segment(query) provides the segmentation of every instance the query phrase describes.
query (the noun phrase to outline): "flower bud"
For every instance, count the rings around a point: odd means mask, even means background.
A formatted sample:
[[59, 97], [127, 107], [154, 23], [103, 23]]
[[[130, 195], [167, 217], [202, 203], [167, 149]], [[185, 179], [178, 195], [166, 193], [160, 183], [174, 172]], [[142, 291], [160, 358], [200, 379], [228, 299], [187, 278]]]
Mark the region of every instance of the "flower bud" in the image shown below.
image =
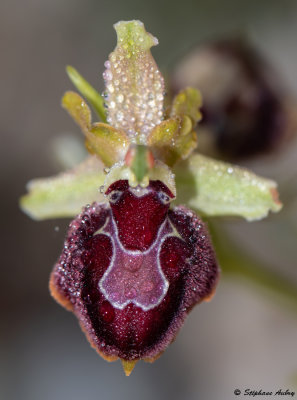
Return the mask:
[[291, 135], [297, 125], [296, 113], [292, 111], [293, 107], [280, 83], [280, 78], [262, 56], [244, 40], [237, 38], [215, 41], [195, 48], [176, 65], [172, 77], [172, 86], [175, 93], [183, 87], [189, 85], [200, 89], [203, 98], [202, 119], [198, 136], [199, 150], [205, 153], [217, 155], [229, 159], [236, 159], [274, 150]]

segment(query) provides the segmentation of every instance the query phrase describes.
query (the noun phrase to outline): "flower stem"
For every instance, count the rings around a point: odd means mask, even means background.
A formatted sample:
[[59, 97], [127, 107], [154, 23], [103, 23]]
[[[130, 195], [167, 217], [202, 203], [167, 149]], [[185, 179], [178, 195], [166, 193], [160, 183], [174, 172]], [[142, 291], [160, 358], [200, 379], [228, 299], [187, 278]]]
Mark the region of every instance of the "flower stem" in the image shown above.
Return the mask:
[[297, 285], [288, 278], [266, 266], [252, 257], [243, 252], [226, 233], [222, 229], [217, 227], [216, 223], [212, 221], [211, 224], [208, 220], [208, 224], [211, 231], [216, 251], [224, 276], [235, 276], [242, 277], [253, 283], [254, 283], [263, 288], [268, 289], [275, 294], [281, 295], [287, 302], [288, 305], [296, 311], [297, 307]]

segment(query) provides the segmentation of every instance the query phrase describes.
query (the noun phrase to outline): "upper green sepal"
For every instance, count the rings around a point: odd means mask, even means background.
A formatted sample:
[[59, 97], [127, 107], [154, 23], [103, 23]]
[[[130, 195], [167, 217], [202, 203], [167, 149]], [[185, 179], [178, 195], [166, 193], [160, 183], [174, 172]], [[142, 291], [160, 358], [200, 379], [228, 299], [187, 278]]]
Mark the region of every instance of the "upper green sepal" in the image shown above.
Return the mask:
[[134, 20], [130, 21], [120, 21], [114, 25], [117, 35], [118, 45], [123, 47], [127, 51], [130, 56], [134, 55], [136, 50], [140, 49], [143, 51], [147, 51], [153, 46], [158, 45], [158, 40], [152, 35], [146, 31], [142, 22], [138, 20]]
[[277, 186], [275, 182], [258, 176], [244, 168], [238, 167], [228, 163], [218, 161], [199, 154], [193, 154], [188, 160], [178, 163], [175, 167], [174, 171], [176, 179], [177, 191], [177, 202], [185, 204], [197, 211], [207, 216], [240, 216], [250, 221], [254, 220], [258, 220], [266, 217], [269, 211], [277, 212], [283, 207], [278, 198]]
[[103, 74], [105, 80], [106, 90], [107, 122], [117, 129], [124, 130], [129, 137], [132, 143], [139, 144], [146, 144], [146, 139], [151, 129], [162, 121], [163, 113], [164, 87], [164, 80], [158, 69], [150, 51], [150, 48], [158, 43], [157, 39], [146, 31], [143, 24], [139, 21], [121, 21], [114, 26], [117, 33], [117, 43], [116, 47], [105, 64], [106, 68]]

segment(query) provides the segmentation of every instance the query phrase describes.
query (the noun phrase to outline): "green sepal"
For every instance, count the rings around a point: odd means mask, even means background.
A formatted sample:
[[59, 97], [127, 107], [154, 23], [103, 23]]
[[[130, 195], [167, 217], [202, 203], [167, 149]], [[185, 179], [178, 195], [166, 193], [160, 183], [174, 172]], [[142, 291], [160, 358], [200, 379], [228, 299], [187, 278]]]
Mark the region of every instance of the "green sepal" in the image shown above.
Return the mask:
[[146, 144], [146, 138], [152, 127], [157, 125], [162, 121], [163, 111], [164, 87], [164, 81], [150, 52], [150, 48], [158, 44], [157, 39], [147, 32], [142, 22], [138, 21], [121, 21], [114, 25], [117, 35], [117, 45], [114, 51], [109, 55], [109, 59], [106, 64], [106, 69], [103, 75], [105, 80], [106, 88], [106, 99], [108, 122], [114, 127], [118, 129], [125, 130], [134, 143], [142, 144]]
[[104, 100], [102, 96], [83, 78], [75, 68], [71, 66], [67, 66], [66, 71], [70, 79], [74, 85], [78, 90], [86, 99], [91, 105], [101, 120], [102, 122], [106, 122], [106, 114], [104, 106]]
[[258, 176], [246, 169], [212, 159], [202, 155], [195, 154], [190, 156], [188, 160], [178, 163], [175, 167], [174, 172], [176, 177], [177, 193], [177, 202], [185, 204], [204, 215], [209, 216], [240, 216], [250, 221], [254, 220], [258, 220], [266, 217], [269, 211], [277, 212], [283, 207], [278, 198], [277, 186], [275, 182]]
[[90, 156], [87, 160], [68, 172], [59, 174], [53, 177], [32, 180], [27, 184], [28, 194], [24, 195], [20, 200], [20, 206], [23, 211], [32, 218], [36, 220], [41, 220], [53, 218], [68, 217], [72, 217], [81, 212], [82, 207], [95, 201], [105, 201], [105, 199], [98, 189], [104, 183], [105, 175], [103, 171], [103, 165], [95, 156]]
[[151, 34], [146, 31], [142, 22], [137, 20], [132, 20], [130, 21], [119, 21], [114, 25], [117, 35], [118, 42], [117, 46], [121, 46], [127, 51], [127, 55], [134, 56], [136, 52], [140, 50], [145, 52], [150, 50], [151, 47], [157, 45], [157, 40]]

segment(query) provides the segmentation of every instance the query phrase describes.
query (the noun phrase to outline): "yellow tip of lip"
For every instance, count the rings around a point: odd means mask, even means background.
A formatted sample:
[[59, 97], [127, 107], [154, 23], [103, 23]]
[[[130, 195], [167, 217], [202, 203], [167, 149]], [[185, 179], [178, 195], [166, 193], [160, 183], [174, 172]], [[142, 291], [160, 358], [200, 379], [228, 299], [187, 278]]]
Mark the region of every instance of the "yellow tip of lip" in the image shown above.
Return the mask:
[[126, 376], [130, 376], [130, 375], [134, 368], [137, 362], [137, 360], [133, 361], [121, 360], [122, 364], [122, 366], [124, 370]]

